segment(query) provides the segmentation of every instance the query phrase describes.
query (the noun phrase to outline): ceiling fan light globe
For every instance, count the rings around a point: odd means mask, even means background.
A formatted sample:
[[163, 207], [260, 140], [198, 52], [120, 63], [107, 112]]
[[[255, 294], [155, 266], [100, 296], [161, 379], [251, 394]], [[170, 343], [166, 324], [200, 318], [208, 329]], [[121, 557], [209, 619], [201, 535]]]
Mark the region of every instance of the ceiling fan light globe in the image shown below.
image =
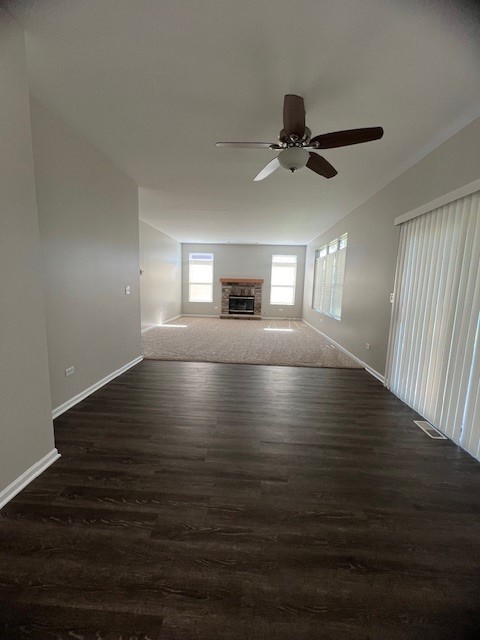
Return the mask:
[[278, 157], [278, 160], [282, 168], [292, 172], [305, 167], [309, 159], [309, 152], [303, 148], [293, 147], [282, 150]]

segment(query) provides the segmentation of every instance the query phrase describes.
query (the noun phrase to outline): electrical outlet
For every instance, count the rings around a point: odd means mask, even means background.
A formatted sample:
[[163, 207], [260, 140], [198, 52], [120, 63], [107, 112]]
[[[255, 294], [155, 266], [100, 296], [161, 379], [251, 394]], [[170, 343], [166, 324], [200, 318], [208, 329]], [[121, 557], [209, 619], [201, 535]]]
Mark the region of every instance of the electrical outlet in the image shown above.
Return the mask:
[[371, 349], [371, 345], [370, 343], [366, 343], [365, 346], [367, 350], [370, 350]]
[[65, 377], [69, 377], [70, 375], [74, 374], [75, 370], [75, 368], [76, 367], [72, 366], [66, 369], [65, 370]]
[[126, 295], [130, 295], [131, 291], [131, 287], [130, 285], [126, 285], [125, 288], [125, 293]]
[[394, 300], [394, 293], [390, 293], [390, 297], [389, 299], [391, 304], [393, 304]]

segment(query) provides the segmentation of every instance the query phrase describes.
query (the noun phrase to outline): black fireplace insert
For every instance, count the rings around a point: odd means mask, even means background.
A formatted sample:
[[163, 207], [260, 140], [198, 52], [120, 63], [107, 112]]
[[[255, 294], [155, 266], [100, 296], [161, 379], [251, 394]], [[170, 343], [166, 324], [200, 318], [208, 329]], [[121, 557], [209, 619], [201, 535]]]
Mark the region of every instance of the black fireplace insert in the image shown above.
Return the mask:
[[254, 315], [254, 296], [232, 296], [232, 294], [229, 298], [229, 314], [247, 314]]

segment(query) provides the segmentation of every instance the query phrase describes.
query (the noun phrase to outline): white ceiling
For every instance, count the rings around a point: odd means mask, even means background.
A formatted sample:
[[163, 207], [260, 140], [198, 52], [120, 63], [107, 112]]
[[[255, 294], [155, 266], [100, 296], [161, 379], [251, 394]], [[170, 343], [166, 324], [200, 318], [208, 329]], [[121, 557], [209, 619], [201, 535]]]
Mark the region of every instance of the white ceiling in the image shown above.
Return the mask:
[[[70, 125], [86, 136], [140, 185], [140, 218], [183, 242], [245, 242], [303, 244], [328, 228], [480, 113], [479, 50], [475, 39], [477, 26], [465, 4], [434, 0], [155, 0], [12, 0], [7, 6], [25, 28], [32, 93]], [[282, 124], [282, 105], [284, 93], [297, 93], [305, 98], [308, 125], [315, 134], [346, 128], [383, 125], [386, 134], [381, 141], [324, 152], [340, 174], [329, 181], [305, 169], [293, 175], [280, 170], [261, 183], [252, 183], [254, 175], [274, 156], [270, 151], [216, 149], [216, 140], [244, 140], [275, 141]]]

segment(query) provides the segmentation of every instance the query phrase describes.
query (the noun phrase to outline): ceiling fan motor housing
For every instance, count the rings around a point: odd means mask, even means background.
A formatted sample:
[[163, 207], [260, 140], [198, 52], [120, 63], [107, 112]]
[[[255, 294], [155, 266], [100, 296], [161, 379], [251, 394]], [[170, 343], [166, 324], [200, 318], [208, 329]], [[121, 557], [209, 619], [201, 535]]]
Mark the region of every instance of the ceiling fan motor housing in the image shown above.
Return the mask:
[[306, 166], [309, 159], [309, 153], [307, 150], [300, 147], [292, 147], [282, 150], [278, 156], [278, 160], [282, 168], [293, 172]]

